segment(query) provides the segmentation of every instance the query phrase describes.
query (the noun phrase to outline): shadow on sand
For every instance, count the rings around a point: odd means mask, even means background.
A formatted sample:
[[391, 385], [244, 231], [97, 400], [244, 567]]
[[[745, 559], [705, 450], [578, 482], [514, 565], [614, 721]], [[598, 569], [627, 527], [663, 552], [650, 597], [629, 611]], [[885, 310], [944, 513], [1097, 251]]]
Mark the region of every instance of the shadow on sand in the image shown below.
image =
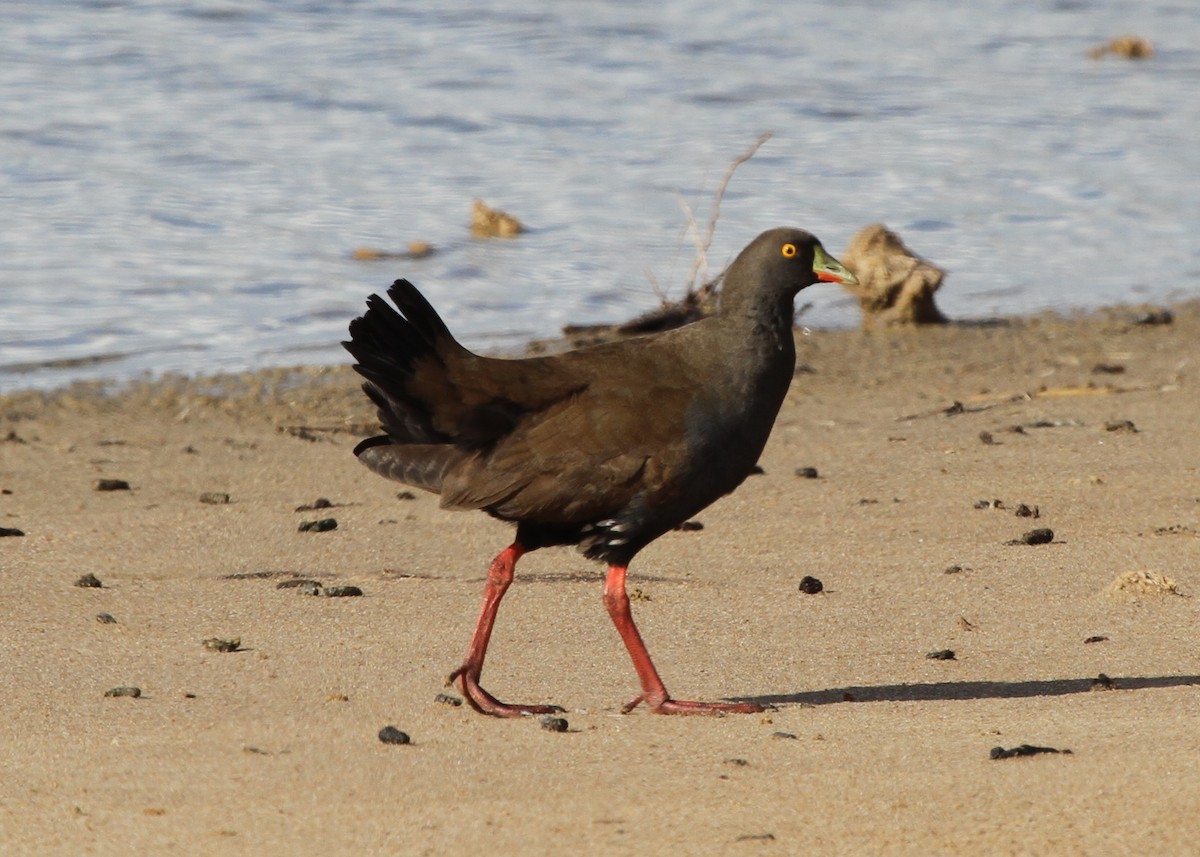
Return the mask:
[[[846, 702], [890, 702], [963, 700], [1044, 697], [1090, 692], [1096, 679], [1088, 677], [1009, 682], [975, 681], [943, 682], [869, 686], [853, 686], [795, 693], [738, 697], [737, 699], [770, 706], [798, 704], [821, 705]], [[1180, 675], [1176, 676], [1113, 676], [1114, 689], [1121, 690], [1200, 686], [1200, 675]]]

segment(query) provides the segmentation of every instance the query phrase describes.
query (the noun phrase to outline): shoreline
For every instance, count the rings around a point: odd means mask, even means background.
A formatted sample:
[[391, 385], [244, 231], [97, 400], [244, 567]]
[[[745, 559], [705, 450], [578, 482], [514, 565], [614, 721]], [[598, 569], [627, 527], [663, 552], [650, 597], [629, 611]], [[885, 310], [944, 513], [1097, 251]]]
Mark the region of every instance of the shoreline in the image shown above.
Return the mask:
[[[1137, 303], [1110, 305], [1087, 310], [1069, 311], [1046, 310], [1032, 314], [968, 319], [952, 319], [944, 325], [934, 325], [863, 328], [810, 328], [797, 318], [796, 335], [835, 336], [860, 334], [865, 336], [918, 335], [923, 331], [1021, 327], [1050, 324], [1087, 324], [1102, 321], [1116, 325], [1147, 326], [1170, 325], [1175, 315], [1199, 312], [1200, 298], [1189, 298], [1167, 303]], [[183, 373], [174, 371], [157, 374], [144, 373], [128, 378], [105, 378], [68, 380], [46, 386], [23, 387], [0, 393], [0, 401], [39, 395], [53, 398], [60, 395], [91, 398], [117, 396], [132, 389], [154, 386], [173, 387], [192, 385], [218, 389], [226, 383], [236, 395], [257, 376], [273, 380], [292, 378], [299, 383], [349, 366], [351, 358], [346, 354], [344, 361], [325, 364], [284, 364], [237, 371]], [[480, 349], [479, 353], [502, 358], [515, 358], [540, 355], [583, 346], [620, 335], [617, 330], [630, 322], [575, 326], [558, 337], [530, 339], [518, 350]], [[122, 358], [125, 354], [116, 354], [31, 362], [0, 368], [0, 372], [19, 375], [60, 366], [98, 365]]]

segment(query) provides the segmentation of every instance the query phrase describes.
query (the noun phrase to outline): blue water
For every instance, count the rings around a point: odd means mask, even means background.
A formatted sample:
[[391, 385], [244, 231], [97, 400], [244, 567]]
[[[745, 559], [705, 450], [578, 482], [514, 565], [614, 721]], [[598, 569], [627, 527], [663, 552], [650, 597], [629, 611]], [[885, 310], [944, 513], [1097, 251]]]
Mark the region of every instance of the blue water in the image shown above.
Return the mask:
[[[716, 270], [761, 229], [785, 223], [809, 227], [837, 254], [859, 227], [880, 220], [897, 229], [912, 248], [950, 271], [938, 303], [957, 318], [1200, 296], [1200, 4], [1192, 2], [950, 2], [682, 0], [663, 2], [444, 2], [436, 4], [201, 1], [6, 2], [0, 18], [0, 391], [168, 371], [192, 373], [347, 360], [337, 343], [367, 295], [406, 275], [424, 289], [467, 344], [510, 349], [528, 337], [553, 335], [563, 323], [623, 320], [682, 290], [693, 258], [683, 203], [703, 222], [726, 165], [766, 129], [775, 136], [733, 177], [709, 259]], [[466, 230], [473, 196], [517, 214], [532, 230], [514, 241], [471, 241]], [[858, 310], [835, 286], [806, 291], [811, 326], [853, 326]], [[1147, 37], [1159, 50], [1151, 60], [1089, 59], [1088, 48], [1128, 31]], [[355, 246], [401, 250], [414, 238], [433, 243], [440, 252], [422, 261], [354, 261]]]

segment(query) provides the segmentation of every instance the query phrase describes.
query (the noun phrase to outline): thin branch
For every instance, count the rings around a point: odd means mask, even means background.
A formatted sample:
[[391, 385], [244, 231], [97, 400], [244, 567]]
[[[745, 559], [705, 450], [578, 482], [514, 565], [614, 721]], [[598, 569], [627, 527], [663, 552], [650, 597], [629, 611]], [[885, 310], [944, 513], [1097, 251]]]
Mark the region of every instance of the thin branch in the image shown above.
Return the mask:
[[703, 239], [699, 239], [699, 230], [689, 208], [684, 204], [693, 232], [697, 239], [698, 255], [690, 274], [688, 288], [690, 292], [695, 290], [697, 273], [703, 271], [703, 281], [707, 282], [708, 275], [707, 254], [714, 236], [723, 197], [727, 187], [734, 173], [739, 166], [752, 158], [757, 152], [773, 135], [773, 131], [766, 131], [760, 135], [752, 145], [741, 155], [734, 159], [727, 169], [715, 193], [707, 231]]
[[703, 238], [691, 207], [682, 193], [677, 192], [679, 202], [687, 222], [686, 232], [691, 235], [696, 246], [696, 256], [689, 271], [687, 282], [687, 293], [694, 291], [698, 273], [702, 270], [707, 277], [707, 253], [708, 245], [711, 241], [711, 233], [707, 243]]

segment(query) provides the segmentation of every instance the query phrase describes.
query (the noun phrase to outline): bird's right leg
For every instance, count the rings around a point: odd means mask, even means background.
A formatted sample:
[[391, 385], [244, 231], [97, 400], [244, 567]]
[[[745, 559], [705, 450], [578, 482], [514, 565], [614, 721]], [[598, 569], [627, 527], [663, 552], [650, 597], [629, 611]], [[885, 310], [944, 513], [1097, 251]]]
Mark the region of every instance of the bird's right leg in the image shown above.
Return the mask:
[[457, 682], [469, 704], [479, 712], [496, 716], [511, 717], [558, 712], [563, 709], [552, 705], [519, 705], [503, 703], [482, 688], [479, 682], [488, 645], [500, 603], [513, 579], [515, 565], [526, 549], [516, 541], [494, 559], [488, 572], [481, 612], [463, 664], [448, 677], [447, 685]]

